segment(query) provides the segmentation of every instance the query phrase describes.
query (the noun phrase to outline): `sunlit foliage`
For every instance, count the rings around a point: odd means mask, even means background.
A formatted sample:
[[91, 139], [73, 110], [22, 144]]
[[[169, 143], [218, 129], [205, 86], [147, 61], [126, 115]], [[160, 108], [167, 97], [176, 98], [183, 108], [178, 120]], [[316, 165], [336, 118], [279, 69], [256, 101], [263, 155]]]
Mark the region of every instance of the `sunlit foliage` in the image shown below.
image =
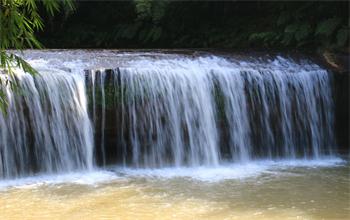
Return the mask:
[[13, 72], [13, 68], [20, 68], [31, 74], [37, 74], [37, 72], [25, 61], [19, 56], [9, 49], [20, 51], [26, 48], [42, 48], [41, 43], [36, 39], [35, 32], [38, 31], [43, 30], [44, 24], [39, 12], [40, 6], [50, 15], [54, 15], [62, 6], [69, 10], [73, 10], [73, 2], [70, 0], [44, 0], [40, 1], [36, 0], [0, 0], [0, 77], [0, 106], [3, 110], [6, 105], [6, 96], [4, 90], [4, 86], [10, 86], [13, 90], [16, 86], [16, 81]]

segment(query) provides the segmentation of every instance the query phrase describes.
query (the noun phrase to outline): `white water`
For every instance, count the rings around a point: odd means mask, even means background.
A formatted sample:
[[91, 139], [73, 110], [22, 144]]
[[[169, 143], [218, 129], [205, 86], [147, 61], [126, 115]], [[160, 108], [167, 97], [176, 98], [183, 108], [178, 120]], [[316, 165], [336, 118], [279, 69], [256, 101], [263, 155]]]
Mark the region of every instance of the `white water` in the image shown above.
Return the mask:
[[170, 168], [144, 169], [120, 168], [116, 168], [117, 173], [121, 174], [128, 177], [137, 177], [160, 178], [170, 179], [183, 177], [206, 182], [217, 182], [226, 180], [252, 178], [260, 176], [264, 174], [287, 175], [282, 171], [297, 168], [310, 168], [308, 169], [323, 167], [329, 167], [342, 166], [347, 162], [339, 158], [332, 157], [330, 158], [323, 158], [320, 160], [305, 160], [301, 159], [291, 160], [259, 160], [248, 163], [243, 163], [225, 164], [218, 166], [206, 166], [192, 167]]
[[[206, 179], [237, 172], [237, 176], [253, 174], [265, 169], [263, 164], [255, 164], [255, 160], [287, 159], [293, 161], [297, 158], [301, 158], [305, 161], [322, 158], [334, 154], [335, 148], [333, 133], [333, 107], [330, 78], [327, 72], [316, 65], [305, 61], [298, 62], [280, 57], [269, 60], [247, 59], [228, 59], [217, 56], [207, 55], [194, 57], [182, 55], [152, 53], [74, 52], [33, 52], [25, 54], [27, 59], [42, 75], [35, 78], [24, 73], [17, 75], [25, 95], [19, 95], [7, 89], [10, 100], [9, 115], [0, 115], [0, 178], [11, 178], [30, 175], [34, 173], [64, 173], [76, 170], [90, 170], [98, 159], [94, 152], [101, 151], [101, 165], [107, 165], [107, 156], [111, 154], [105, 146], [106, 141], [111, 138], [120, 139], [123, 144], [114, 146], [121, 160], [113, 159], [112, 164], [122, 164], [138, 168], [165, 168], [158, 172], [185, 174], [189, 176], [195, 175], [194, 168], [201, 174], [209, 173], [209, 178], [199, 176], [198, 179]], [[115, 113], [122, 123], [114, 125], [120, 127], [119, 133], [111, 134], [105, 132], [107, 123], [111, 123], [107, 111], [110, 105], [110, 90], [105, 89], [106, 85], [113, 86], [115, 100], [122, 100], [113, 107], [122, 109]], [[92, 123], [96, 122], [100, 137], [94, 148]], [[103, 68], [115, 68], [115, 72], [98, 74], [93, 71]], [[87, 81], [91, 94], [87, 93], [84, 69], [91, 69]], [[88, 96], [91, 96], [91, 115], [88, 119]], [[238, 163], [233, 167], [227, 164]]]
[[247, 162], [259, 158], [318, 158], [325, 155], [332, 155], [335, 146], [333, 132], [333, 106], [330, 77], [327, 72], [314, 64], [306, 62], [296, 63], [295, 61], [277, 57], [273, 60], [244, 62], [226, 59], [214, 56], [191, 58], [179, 56], [174, 58], [149, 59], [130, 61], [127, 67], [121, 67], [104, 75], [112, 74], [113, 79], [108, 83], [121, 92], [122, 110], [115, 113], [123, 118], [122, 128], [125, 133], [115, 135], [121, 138], [130, 155], [123, 156], [124, 161], [131, 157], [130, 164], [136, 167], [200, 166], [198, 165], [217, 166], [224, 161], [239, 162]]
[[212, 166], [187, 167], [173, 168], [163, 168], [151, 169], [119, 167], [120, 166], [108, 167], [108, 171], [101, 169], [96, 169], [91, 171], [75, 172], [68, 172], [64, 174], [47, 175], [35, 175], [30, 177], [26, 177], [18, 179], [4, 180], [0, 182], [0, 190], [5, 190], [11, 187], [23, 188], [24, 187], [38, 187], [44, 185], [71, 184], [97, 186], [105, 183], [109, 183], [115, 181], [127, 181], [134, 178], [145, 178], [157, 180], [184, 178], [195, 181], [210, 182], [214, 183], [229, 180], [243, 180], [247, 178], [258, 178], [265, 174], [277, 176], [290, 175], [297, 175], [289, 172], [294, 169], [301, 168], [310, 170], [325, 167], [340, 167], [346, 165], [346, 161], [335, 157], [326, 157], [319, 160], [305, 160], [301, 159], [293, 160], [261, 160], [245, 163], [226, 164], [214, 167]]
[[93, 140], [91, 124], [87, 112], [87, 103], [84, 80], [84, 75], [77, 73], [68, 73], [54, 68], [46, 67], [49, 69], [40, 69], [41, 76], [34, 77], [28, 74], [17, 71], [16, 77], [18, 78], [19, 86], [19, 91], [12, 91], [9, 87], [3, 88], [6, 92], [9, 103], [6, 114], [0, 112], [0, 177], [5, 178], [24, 176], [38, 172], [50, 173], [65, 172], [76, 170], [87, 170], [92, 169], [93, 163]]

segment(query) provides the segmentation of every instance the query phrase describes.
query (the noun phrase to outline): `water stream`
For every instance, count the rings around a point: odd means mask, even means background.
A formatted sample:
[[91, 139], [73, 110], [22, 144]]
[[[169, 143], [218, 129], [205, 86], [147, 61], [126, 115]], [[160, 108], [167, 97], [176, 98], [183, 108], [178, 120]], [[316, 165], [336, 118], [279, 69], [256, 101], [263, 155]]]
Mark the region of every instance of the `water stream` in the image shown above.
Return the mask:
[[59, 50], [55, 51], [24, 51], [23, 57], [41, 73], [38, 77], [16, 70], [16, 77], [19, 85], [16, 91], [3, 86], [9, 102], [6, 112], [0, 113], [0, 219], [69, 219], [73, 218], [92, 219], [331, 219], [346, 219], [350, 217], [349, 202], [349, 160], [338, 154], [334, 131], [334, 107], [332, 89], [332, 74], [309, 60], [278, 56], [228, 56], [202, 53], [158, 52], [139, 52]]

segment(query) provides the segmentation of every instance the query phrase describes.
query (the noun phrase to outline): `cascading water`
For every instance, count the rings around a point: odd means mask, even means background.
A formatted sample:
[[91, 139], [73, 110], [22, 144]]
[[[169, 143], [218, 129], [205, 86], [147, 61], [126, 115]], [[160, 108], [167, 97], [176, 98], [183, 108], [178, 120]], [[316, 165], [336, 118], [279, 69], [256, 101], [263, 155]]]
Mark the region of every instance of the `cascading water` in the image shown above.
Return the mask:
[[4, 86], [3, 90], [6, 92], [8, 102], [7, 113], [0, 112], [0, 178], [10, 178], [22, 176], [35, 172], [43, 172], [47, 173], [60, 172], [65, 172], [75, 170], [92, 169], [93, 159], [92, 151], [93, 141], [91, 125], [87, 113], [87, 101], [85, 93], [84, 74], [72, 74], [67, 75], [66, 72], [48, 72], [36, 77], [24, 73], [16, 75], [18, 80], [18, 91], [14, 91]]
[[[104, 83], [103, 88], [113, 87], [115, 91], [110, 94], [115, 101], [113, 108], [117, 108], [116, 117], [123, 123], [114, 135], [121, 140], [116, 148], [122, 148], [116, 150], [118, 155], [123, 155], [121, 159], [128, 164], [138, 167], [191, 166], [206, 165], [215, 166], [223, 162], [247, 162], [256, 158], [315, 158], [332, 154], [335, 143], [333, 135], [333, 107], [330, 78], [327, 72], [316, 65], [306, 62], [299, 63], [279, 57], [273, 60], [244, 62], [234, 61], [214, 56], [191, 58], [179, 56], [171, 59], [152, 59], [130, 62], [127, 67], [121, 67], [112, 71], [98, 73], [105, 77], [109, 76], [109, 81], [99, 80]], [[93, 74], [87, 73], [90, 82]]]
[[[20, 93], [6, 89], [9, 100], [8, 115], [0, 113], [0, 178], [11, 178], [30, 174], [36, 172], [63, 172], [80, 169], [91, 169], [93, 165], [122, 164], [126, 166], [145, 167], [215, 166], [228, 162], [246, 162], [261, 158], [316, 158], [335, 153], [335, 141], [333, 135], [333, 106], [330, 75], [317, 65], [304, 61], [299, 62], [279, 57], [269, 60], [248, 59], [244, 62], [240, 59], [226, 58], [215, 56], [195, 56], [149, 53], [128, 53], [101, 55], [99, 60], [93, 56], [88, 56], [72, 61], [70, 54], [63, 55], [64, 62], [58, 59], [59, 53], [45, 54], [49, 62], [39, 65], [40, 76], [33, 77], [27, 74], [18, 74]], [[29, 61], [35, 66], [39, 57], [29, 57]]]

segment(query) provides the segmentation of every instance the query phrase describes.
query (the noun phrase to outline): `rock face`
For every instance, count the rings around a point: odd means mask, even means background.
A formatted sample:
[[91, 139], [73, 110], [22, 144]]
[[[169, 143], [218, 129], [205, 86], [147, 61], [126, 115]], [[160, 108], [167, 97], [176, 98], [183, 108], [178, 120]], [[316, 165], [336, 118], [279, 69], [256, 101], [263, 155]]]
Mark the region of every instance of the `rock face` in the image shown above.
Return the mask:
[[335, 127], [336, 131], [337, 143], [339, 147], [340, 152], [348, 154], [350, 152], [349, 149], [349, 111], [349, 76], [349, 72], [338, 73], [340, 72], [334, 72], [334, 89], [335, 111]]
[[350, 154], [350, 145], [349, 139], [350, 135], [349, 124], [349, 104], [350, 99], [349, 94], [350, 93], [349, 89], [350, 63], [349, 64], [350, 59], [349, 54], [341, 53], [334, 53], [326, 51], [319, 55], [320, 58], [318, 60], [320, 65], [331, 71], [333, 78], [333, 90], [335, 106], [335, 131], [337, 143], [339, 150], [340, 154]]

